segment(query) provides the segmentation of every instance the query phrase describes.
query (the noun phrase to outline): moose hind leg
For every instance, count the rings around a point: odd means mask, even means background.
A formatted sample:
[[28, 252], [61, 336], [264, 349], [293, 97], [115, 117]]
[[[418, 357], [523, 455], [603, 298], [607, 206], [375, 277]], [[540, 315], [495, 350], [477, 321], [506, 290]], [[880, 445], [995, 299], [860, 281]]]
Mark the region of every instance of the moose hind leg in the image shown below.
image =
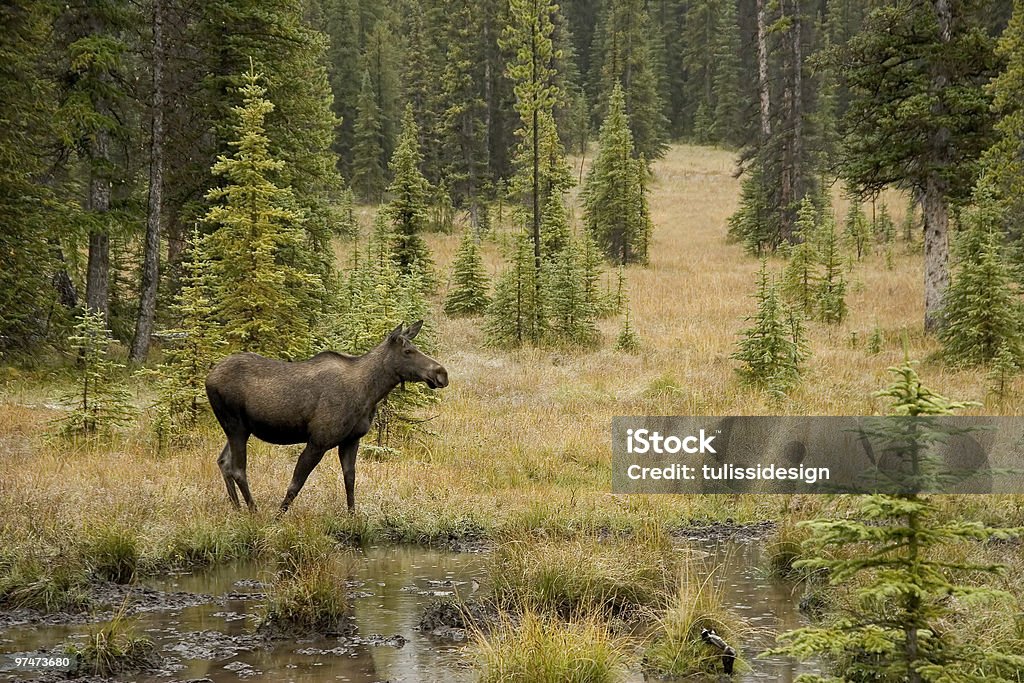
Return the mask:
[[234, 482], [241, 492], [247, 506], [251, 512], [255, 512], [256, 507], [250, 492], [246, 474], [247, 462], [247, 446], [248, 434], [229, 437], [229, 443], [231, 455], [231, 468], [230, 472]]
[[280, 512], [284, 513], [301, 490], [312, 470], [319, 464], [327, 449], [308, 443], [299, 457], [294, 470], [292, 478], [280, 507]]
[[354, 495], [355, 481], [355, 468], [356, 458], [359, 442], [356, 440], [338, 447], [339, 460], [342, 468], [346, 492], [346, 496], [347, 508], [349, 512], [353, 512], [355, 508], [355, 499]]
[[240, 503], [234, 479], [232, 473], [231, 453], [230, 444], [226, 444], [222, 450], [217, 462], [225, 482], [229, 498], [235, 508], [240, 508]]

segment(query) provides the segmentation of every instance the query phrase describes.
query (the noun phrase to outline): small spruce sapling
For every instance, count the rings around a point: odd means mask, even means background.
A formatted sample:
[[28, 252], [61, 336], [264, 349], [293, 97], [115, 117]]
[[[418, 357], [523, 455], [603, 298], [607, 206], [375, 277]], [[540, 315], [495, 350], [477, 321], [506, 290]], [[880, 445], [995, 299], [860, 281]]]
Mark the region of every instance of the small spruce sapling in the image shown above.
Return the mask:
[[130, 395], [119, 377], [126, 367], [111, 356], [110, 347], [113, 341], [102, 312], [86, 309], [78, 317], [69, 340], [77, 359], [76, 370], [76, 390], [65, 398], [74, 408], [60, 420], [60, 433], [64, 436], [92, 436], [127, 426], [136, 414]]
[[472, 229], [468, 229], [464, 237], [453, 262], [452, 287], [445, 301], [444, 309], [447, 314], [454, 317], [479, 315], [485, 311], [489, 302], [488, 289], [489, 283], [479, 245]]

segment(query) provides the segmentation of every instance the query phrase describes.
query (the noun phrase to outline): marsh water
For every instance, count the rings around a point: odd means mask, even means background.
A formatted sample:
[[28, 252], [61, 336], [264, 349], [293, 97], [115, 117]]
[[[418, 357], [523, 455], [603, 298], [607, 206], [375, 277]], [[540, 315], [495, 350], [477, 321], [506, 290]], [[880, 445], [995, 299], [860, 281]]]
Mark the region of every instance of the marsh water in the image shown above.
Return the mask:
[[[164, 663], [160, 672], [125, 679], [141, 681], [347, 681], [355, 683], [426, 683], [474, 681], [476, 677], [473, 649], [465, 644], [439, 639], [416, 630], [425, 607], [436, 597], [455, 595], [469, 597], [484, 579], [487, 554], [443, 552], [411, 547], [386, 547], [354, 552], [350, 588], [356, 632], [355, 636], [276, 640], [271, 644], [253, 635], [253, 616], [260, 603], [266, 571], [255, 563], [226, 565], [211, 570], [147, 580], [146, 586], [178, 596], [196, 594], [194, 599], [149, 606], [135, 616], [136, 627], [153, 639]], [[765, 578], [760, 543], [691, 541], [690, 550], [706, 557], [708, 566], [718, 566], [715, 578], [725, 589], [726, 603], [756, 628], [756, 633], [737, 645], [750, 668], [738, 673], [733, 680], [787, 682], [810, 669], [783, 658], [759, 659], [752, 656], [771, 644], [773, 634], [805, 623], [797, 607], [799, 596], [790, 584]], [[84, 638], [90, 624], [37, 625], [25, 623], [0, 630], [0, 653], [54, 652], [62, 643]], [[32, 674], [10, 670], [10, 657], [0, 659], [0, 679], [29, 680]], [[630, 683], [645, 680], [638, 670], [629, 676]]]

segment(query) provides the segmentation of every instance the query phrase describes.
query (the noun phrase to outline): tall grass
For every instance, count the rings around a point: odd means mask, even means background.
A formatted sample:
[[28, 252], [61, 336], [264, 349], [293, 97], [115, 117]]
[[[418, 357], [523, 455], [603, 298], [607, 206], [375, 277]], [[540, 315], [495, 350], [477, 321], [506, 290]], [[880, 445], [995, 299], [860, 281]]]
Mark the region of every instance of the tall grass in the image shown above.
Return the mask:
[[68, 646], [67, 651], [78, 658], [77, 675], [88, 675], [107, 677], [126, 672], [135, 671], [154, 666], [158, 659], [153, 640], [136, 632], [132, 621], [125, 616], [124, 604], [112, 620], [106, 624], [91, 630], [85, 643]]
[[518, 612], [536, 611], [542, 614], [570, 619], [596, 616], [606, 618], [618, 617], [634, 620], [664, 606], [675, 574], [676, 562], [673, 550], [668, 546], [647, 544], [633, 540], [605, 540], [588, 539], [550, 541], [518, 540], [503, 544], [494, 552], [490, 574], [494, 600], [501, 608]]
[[643, 667], [646, 672], [660, 677], [683, 677], [701, 673], [710, 673], [721, 670], [721, 652], [703, 642], [700, 634], [703, 629], [713, 630], [737, 650], [741, 636], [745, 630], [743, 622], [724, 607], [722, 594], [724, 587], [716, 581], [714, 569], [692, 561], [684, 565], [678, 576], [678, 588], [663, 616], [658, 619], [653, 633], [643, 655]]
[[610, 683], [624, 679], [626, 655], [622, 644], [614, 639], [600, 620], [592, 618], [567, 624], [528, 610], [515, 622], [507, 620], [497, 629], [485, 636], [478, 636], [483, 671], [479, 680], [483, 683]]

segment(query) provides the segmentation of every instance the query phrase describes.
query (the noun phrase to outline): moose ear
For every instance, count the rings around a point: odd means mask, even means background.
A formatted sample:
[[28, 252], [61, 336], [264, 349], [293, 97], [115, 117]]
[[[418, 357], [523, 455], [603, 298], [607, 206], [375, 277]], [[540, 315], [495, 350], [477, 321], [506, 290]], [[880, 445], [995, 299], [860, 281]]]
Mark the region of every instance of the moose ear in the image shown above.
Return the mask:
[[424, 321], [420, 320], [411, 325], [405, 332], [404, 335], [407, 339], [411, 340], [414, 339], [421, 329]]
[[386, 341], [394, 341], [403, 334], [403, 323], [399, 323], [399, 325], [390, 332], [387, 336]]

